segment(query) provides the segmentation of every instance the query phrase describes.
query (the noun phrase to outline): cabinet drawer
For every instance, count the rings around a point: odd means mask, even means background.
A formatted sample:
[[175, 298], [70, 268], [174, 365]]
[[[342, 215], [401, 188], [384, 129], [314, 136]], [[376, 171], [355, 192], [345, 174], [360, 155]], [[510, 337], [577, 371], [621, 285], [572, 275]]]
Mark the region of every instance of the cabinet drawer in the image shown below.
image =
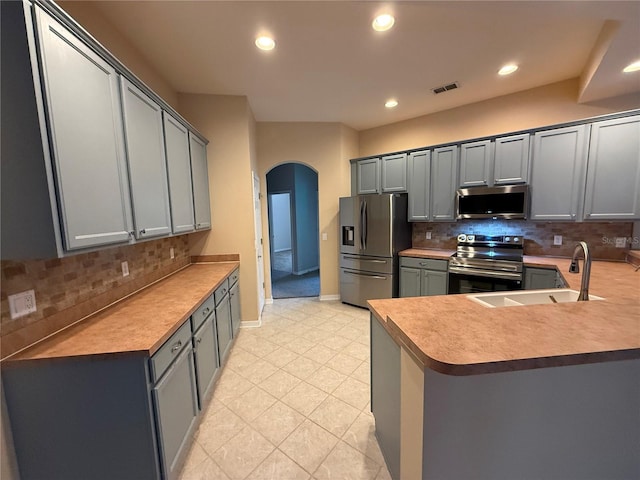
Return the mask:
[[429, 259], [425, 258], [404, 257], [400, 257], [400, 267], [406, 267], [417, 268], [434, 270], [441, 271], [448, 271], [448, 260]]
[[154, 383], [158, 381], [170, 365], [178, 356], [185, 346], [191, 345], [191, 323], [187, 320], [162, 346], [150, 359], [152, 380]]
[[239, 269], [235, 269], [231, 274], [228, 279], [229, 287], [230, 288], [238, 281], [239, 277]]
[[193, 331], [196, 331], [208, 317], [214, 311], [215, 307], [214, 295], [212, 294], [203, 302], [193, 314], [191, 318], [192, 320], [192, 327]]
[[227, 293], [229, 287], [228, 283], [228, 279], [225, 279], [220, 286], [216, 289], [214, 293], [215, 299], [215, 304], [218, 305], [222, 300]]

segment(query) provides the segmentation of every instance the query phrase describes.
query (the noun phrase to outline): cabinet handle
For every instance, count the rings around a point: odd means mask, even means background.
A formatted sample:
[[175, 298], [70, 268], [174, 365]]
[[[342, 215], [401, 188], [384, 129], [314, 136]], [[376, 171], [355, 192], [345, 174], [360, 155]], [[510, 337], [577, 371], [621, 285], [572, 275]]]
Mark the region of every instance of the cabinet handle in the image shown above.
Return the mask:
[[147, 234], [146, 233], [146, 229], [142, 229], [141, 231], [140, 229], [140, 234], [143, 235]]
[[202, 313], [203, 315], [207, 315], [210, 311], [210, 308], [208, 307], [206, 307], [204, 311]]
[[171, 349], [171, 353], [174, 353], [181, 348], [182, 344], [181, 340], [180, 340], [174, 344]]
[[202, 340], [202, 338], [198, 338], [196, 341], [196, 344], [200, 344]]
[[429, 264], [426, 262], [420, 262], [418, 263], [422, 266], [426, 266]]
[[134, 231], [130, 231], [128, 232], [129, 236], [133, 237], [135, 234], [135, 232]]

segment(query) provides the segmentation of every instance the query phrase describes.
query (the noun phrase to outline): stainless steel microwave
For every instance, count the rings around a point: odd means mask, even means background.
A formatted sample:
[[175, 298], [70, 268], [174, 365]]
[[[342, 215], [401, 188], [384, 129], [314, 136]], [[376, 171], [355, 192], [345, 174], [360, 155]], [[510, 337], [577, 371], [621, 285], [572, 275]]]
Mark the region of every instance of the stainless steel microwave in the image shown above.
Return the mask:
[[474, 187], [456, 190], [456, 211], [458, 219], [502, 218], [503, 219], [526, 219], [528, 210], [529, 198], [529, 190], [527, 185], [514, 185], [510, 186], [486, 187]]

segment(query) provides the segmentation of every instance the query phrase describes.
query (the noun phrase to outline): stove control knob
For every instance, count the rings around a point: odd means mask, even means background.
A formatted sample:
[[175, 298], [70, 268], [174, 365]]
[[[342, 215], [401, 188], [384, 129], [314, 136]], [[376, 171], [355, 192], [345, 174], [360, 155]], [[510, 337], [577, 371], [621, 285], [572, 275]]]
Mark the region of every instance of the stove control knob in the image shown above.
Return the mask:
[[[504, 238], [505, 243], [506, 242], [510, 242], [511, 238], [512, 237], [506, 236]], [[514, 239], [515, 241], [515, 236]]]
[[475, 240], [475, 235], [467, 235], [467, 241], [470, 242], [474, 242]]
[[459, 234], [457, 238], [457, 239], [459, 242], [463, 242], [466, 241], [466, 235], [464, 234]]
[[518, 238], [520, 237], [513, 237], [513, 241], [514, 243], [518, 243], [520, 239]]

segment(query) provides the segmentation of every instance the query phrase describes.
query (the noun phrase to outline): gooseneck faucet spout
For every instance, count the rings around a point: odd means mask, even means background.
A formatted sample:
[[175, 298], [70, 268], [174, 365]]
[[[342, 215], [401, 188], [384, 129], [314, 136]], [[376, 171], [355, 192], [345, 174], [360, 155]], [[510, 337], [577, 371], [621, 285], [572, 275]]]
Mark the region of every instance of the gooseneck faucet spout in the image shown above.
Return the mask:
[[572, 257], [571, 264], [569, 270], [570, 273], [579, 273], [578, 259], [578, 255], [581, 249], [584, 253], [583, 271], [582, 275], [581, 286], [578, 301], [589, 301], [589, 292], [588, 294], [590, 276], [591, 260], [589, 250], [587, 243], [583, 241], [576, 245]]

